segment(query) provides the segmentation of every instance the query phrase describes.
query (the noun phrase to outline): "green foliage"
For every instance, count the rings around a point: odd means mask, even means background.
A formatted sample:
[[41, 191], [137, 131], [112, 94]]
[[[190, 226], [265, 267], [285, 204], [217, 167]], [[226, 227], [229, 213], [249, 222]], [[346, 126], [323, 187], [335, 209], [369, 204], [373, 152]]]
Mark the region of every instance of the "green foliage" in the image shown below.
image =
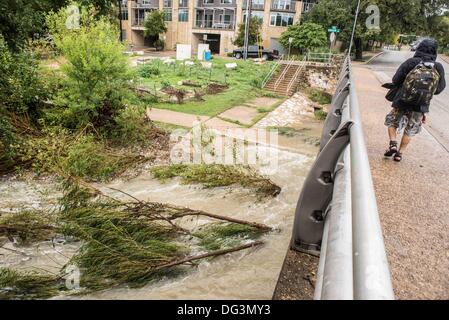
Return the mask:
[[231, 223], [213, 223], [215, 224], [210, 224], [200, 227], [198, 231], [194, 232], [194, 236], [200, 239], [200, 246], [201, 246], [208, 250], [219, 250], [235, 246], [245, 240], [257, 238], [263, 234], [262, 230], [246, 225]]
[[18, 51], [26, 46], [27, 40], [36, 34], [44, 35], [45, 31], [45, 14], [50, 11], [60, 9], [67, 1], [65, 0], [2, 0], [0, 3], [0, 12], [1, 18], [0, 29], [0, 33], [4, 38], [9, 48]]
[[[396, 0], [394, 5], [388, 0], [362, 0], [356, 30], [354, 45], [356, 52], [357, 59], [361, 59], [363, 46], [369, 40], [384, 42], [395, 34], [404, 33], [418, 34], [426, 32], [427, 26], [426, 17], [435, 14], [435, 10], [428, 5], [429, 1], [421, 0], [414, 0], [411, 6], [410, 0]], [[337, 39], [343, 42], [346, 48], [348, 47], [353, 25], [357, 1], [347, 0], [320, 0], [305, 16], [305, 21], [317, 23], [322, 25], [326, 29], [332, 26], [336, 26], [342, 31], [337, 35]], [[366, 13], [367, 6], [372, 4], [377, 5], [380, 11], [380, 29], [368, 30], [366, 26], [366, 20], [371, 13]]]
[[150, 139], [149, 133], [151, 129], [148, 123], [148, 119], [145, 117], [146, 107], [138, 105], [130, 105], [121, 110], [115, 119], [117, 124], [117, 127], [114, 134], [118, 135], [114, 138], [123, 144], [146, 142]]
[[325, 120], [327, 116], [327, 112], [324, 112], [326, 111], [319, 109], [321, 110], [316, 110], [314, 113], [316, 119], [319, 120]]
[[[178, 62], [174, 65], [169, 66], [162, 63], [159, 59], [155, 59], [145, 64], [152, 65], [159, 69], [161, 75], [153, 75], [148, 78], [141, 78], [142, 83], [151, 90], [159, 90], [172, 86], [178, 88], [192, 91], [192, 86], [187, 85], [193, 83], [202, 87], [193, 87], [196, 91], [201, 91], [206, 93], [201, 100], [191, 99], [185, 100], [183, 104], [179, 105], [162, 99], [159, 102], [150, 104], [156, 108], [166, 109], [188, 113], [192, 114], [214, 116], [222, 112], [231, 107], [241, 105], [256, 97], [264, 95], [276, 97], [275, 93], [260, 89], [260, 84], [273, 66], [273, 62], [267, 62], [261, 65], [257, 64], [250, 60], [236, 60], [237, 68], [233, 70], [226, 70], [225, 64], [230, 60], [219, 58], [215, 58], [212, 63], [212, 71], [202, 68], [200, 64], [184, 67]], [[208, 89], [210, 83], [217, 83], [226, 86], [226, 90], [220, 90], [220, 92], [212, 91]], [[181, 81], [186, 84], [179, 85]]]
[[138, 218], [130, 211], [124, 211], [111, 205], [98, 204], [87, 207], [82, 207], [67, 211], [62, 218], [64, 225], [64, 234], [73, 236], [84, 240], [84, 244], [77, 255], [73, 257], [71, 261], [84, 270], [81, 279], [81, 286], [94, 290], [103, 289], [114, 285], [126, 283], [135, 286], [144, 285], [155, 277], [154, 267], [167, 263], [186, 254], [187, 250], [183, 245], [173, 240], [177, 234], [171, 226], [165, 226], [159, 222], [154, 222], [151, 218], [142, 215]]
[[196, 164], [190, 165], [176, 164], [154, 167], [151, 171], [156, 178], [162, 181], [170, 178], [181, 177], [184, 183], [200, 183], [206, 188], [210, 188], [226, 186], [237, 184], [265, 195], [275, 196], [279, 194], [281, 190], [279, 186], [275, 185], [272, 181], [247, 167], [239, 166], [215, 164], [208, 165], [206, 164]]
[[149, 63], [147, 64], [139, 65], [137, 70], [139, 75], [144, 78], [149, 78], [154, 75], [158, 76], [159, 75], [161, 74], [160, 67], [158, 64]]
[[166, 32], [167, 31], [167, 27], [164, 20], [165, 15], [164, 11], [160, 10], [154, 10], [149, 13], [149, 14], [145, 21], [144, 26], [145, 27], [144, 34], [146, 37], [150, 36], [157, 37], [157, 39], [159, 39], [159, 35]]
[[115, 175], [120, 168], [120, 161], [113, 156], [109, 155], [104, 146], [94, 140], [93, 136], [82, 136], [77, 143], [72, 146], [69, 150], [66, 158], [63, 163], [67, 173], [73, 176], [90, 179], [99, 180], [106, 180]]
[[322, 105], [330, 104], [332, 99], [332, 95], [324, 91], [316, 89], [311, 89], [310, 91], [309, 89], [308, 95], [309, 99]]
[[11, 299], [25, 299], [29, 300], [34, 299], [44, 299], [49, 298], [58, 294], [60, 290], [65, 290], [64, 281], [59, 275], [51, 275], [28, 271], [18, 271], [2, 267], [0, 270], [0, 300]]
[[53, 216], [50, 214], [39, 211], [29, 210], [31, 211], [23, 211], [16, 213], [7, 214], [0, 216], [0, 232], [0, 236], [6, 236], [14, 239], [21, 245], [40, 241], [49, 240], [56, 235], [56, 222]]
[[7, 111], [17, 114], [28, 113], [26, 112], [36, 113], [38, 110], [39, 102], [47, 97], [47, 95], [39, 78], [39, 69], [36, 61], [28, 52], [12, 53], [10, 51], [1, 35], [0, 36], [0, 96], [1, 106], [0, 113]]
[[[260, 30], [262, 25], [260, 19], [254, 16], [250, 18], [250, 25], [248, 35], [249, 33], [248, 40], [248, 44], [251, 45], [256, 44], [259, 42], [260, 38]], [[244, 45], [245, 23], [241, 23], [238, 27], [237, 36], [234, 42], [234, 44], [241, 47]]]
[[129, 87], [132, 76], [128, 68], [127, 56], [123, 55], [124, 46], [118, 41], [118, 29], [105, 18], [94, 20], [90, 10], [82, 8], [81, 25], [79, 29], [66, 29], [65, 24], [68, 13], [64, 10], [48, 15], [47, 22], [56, 45], [67, 61], [61, 68], [65, 76], [62, 83], [63, 87], [56, 96], [54, 100], [56, 107], [48, 115], [48, 119], [55, 124], [61, 123], [68, 128], [75, 129], [83, 127], [91, 123], [97, 128], [110, 129], [116, 123], [114, 119], [125, 104], [126, 100], [130, 95]]
[[443, 50], [449, 48], [449, 16], [438, 16], [431, 20], [431, 24], [432, 36], [434, 38], [438, 41], [439, 48]]
[[286, 48], [290, 47], [288, 41], [290, 37], [294, 39], [291, 45], [292, 48], [300, 50], [301, 52], [310, 51], [319, 48], [325, 47], [327, 43], [327, 37], [325, 29], [321, 25], [314, 23], [307, 23], [299, 24], [299, 23], [289, 26], [286, 31], [282, 33], [279, 42]]

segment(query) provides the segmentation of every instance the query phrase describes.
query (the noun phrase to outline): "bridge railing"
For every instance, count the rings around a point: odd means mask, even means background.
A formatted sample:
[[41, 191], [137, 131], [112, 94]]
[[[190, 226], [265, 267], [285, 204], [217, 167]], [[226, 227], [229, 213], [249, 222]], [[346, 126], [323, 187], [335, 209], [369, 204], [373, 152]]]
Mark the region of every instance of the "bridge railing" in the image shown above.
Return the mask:
[[337, 88], [332, 100], [331, 108], [326, 119], [321, 139], [320, 151], [315, 162], [304, 183], [296, 209], [294, 227], [291, 245], [292, 249], [320, 255], [315, 292], [315, 299], [394, 299], [388, 263], [386, 256], [377, 206], [363, 133], [357, 97], [351, 67], [351, 62], [348, 57], [344, 62], [339, 78]]

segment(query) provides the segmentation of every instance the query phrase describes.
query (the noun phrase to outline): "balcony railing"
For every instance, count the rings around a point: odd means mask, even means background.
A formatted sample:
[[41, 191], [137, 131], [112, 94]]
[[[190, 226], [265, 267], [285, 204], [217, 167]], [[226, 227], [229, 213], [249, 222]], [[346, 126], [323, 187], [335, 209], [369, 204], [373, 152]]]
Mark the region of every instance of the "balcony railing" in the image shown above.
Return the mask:
[[208, 7], [236, 7], [236, 0], [230, 0], [232, 1], [226, 0], [217, 0], [209, 1], [201, 0], [197, 0], [196, 2], [196, 6], [197, 8]]
[[228, 22], [229, 21], [223, 22], [225, 21], [217, 21], [209, 20], [197, 19], [194, 24], [194, 28], [215, 29], [227, 30], [231, 30], [235, 29], [235, 24], [232, 20]]
[[143, 0], [139, 2], [134, 2], [132, 8], [159, 8], [159, 0]]
[[296, 11], [295, 7], [296, 5], [296, 1], [288, 1], [278, 0], [274, 0], [271, 5], [271, 10], [276, 11], [283, 11], [294, 12]]
[[[251, 2], [251, 6], [252, 10], [264, 10], [264, 1], [258, 1], [252, 0]], [[247, 4], [247, 0], [244, 0], [242, 5], [242, 9], [245, 10], [246, 10]]]

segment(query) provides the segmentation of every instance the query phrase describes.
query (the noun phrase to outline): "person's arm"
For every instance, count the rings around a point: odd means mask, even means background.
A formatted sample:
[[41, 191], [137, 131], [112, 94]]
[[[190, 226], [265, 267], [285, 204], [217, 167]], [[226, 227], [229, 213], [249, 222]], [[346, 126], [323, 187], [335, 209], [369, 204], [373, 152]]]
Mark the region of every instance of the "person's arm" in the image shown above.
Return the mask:
[[446, 85], [445, 76], [445, 72], [443, 67], [441, 64], [437, 64], [437, 70], [440, 75], [440, 79], [438, 85], [438, 86], [435, 92], [435, 95], [439, 94], [445, 89]]
[[395, 86], [401, 86], [405, 80], [409, 72], [415, 67], [415, 63], [413, 63], [413, 58], [410, 58], [401, 64], [393, 77], [392, 82]]

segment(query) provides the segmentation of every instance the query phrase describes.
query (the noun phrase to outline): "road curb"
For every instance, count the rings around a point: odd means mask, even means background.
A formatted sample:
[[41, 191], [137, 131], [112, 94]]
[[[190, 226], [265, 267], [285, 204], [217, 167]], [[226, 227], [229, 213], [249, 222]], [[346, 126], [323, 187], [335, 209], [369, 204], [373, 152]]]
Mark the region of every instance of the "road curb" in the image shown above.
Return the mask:
[[366, 64], [364, 65], [368, 64], [374, 59], [385, 53], [385, 51], [382, 51], [378, 53], [372, 57], [367, 61], [364, 63], [362, 64]]
[[447, 56], [443, 54], [439, 55], [439, 57], [445, 62], [449, 64], [449, 56]]

